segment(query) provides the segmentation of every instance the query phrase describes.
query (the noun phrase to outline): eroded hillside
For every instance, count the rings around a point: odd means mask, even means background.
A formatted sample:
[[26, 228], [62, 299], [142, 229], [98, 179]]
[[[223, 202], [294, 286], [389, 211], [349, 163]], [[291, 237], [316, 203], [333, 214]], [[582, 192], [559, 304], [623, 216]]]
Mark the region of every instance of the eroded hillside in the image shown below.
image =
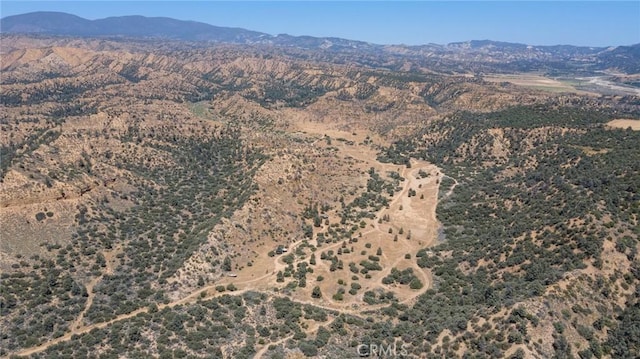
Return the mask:
[[443, 75], [409, 66], [406, 72], [325, 60], [326, 53], [265, 46], [204, 45], [195, 43], [4, 36], [2, 41], [0, 208], [0, 265], [2, 270], [0, 355], [107, 357], [150, 355], [164, 357], [286, 357], [305, 356], [356, 357], [358, 345], [401, 343], [405, 356], [550, 357], [617, 357], [637, 354], [638, 326], [622, 324], [637, 321], [639, 174], [639, 132], [604, 126], [610, 119], [638, 118], [637, 98], [537, 91], [467, 75]]

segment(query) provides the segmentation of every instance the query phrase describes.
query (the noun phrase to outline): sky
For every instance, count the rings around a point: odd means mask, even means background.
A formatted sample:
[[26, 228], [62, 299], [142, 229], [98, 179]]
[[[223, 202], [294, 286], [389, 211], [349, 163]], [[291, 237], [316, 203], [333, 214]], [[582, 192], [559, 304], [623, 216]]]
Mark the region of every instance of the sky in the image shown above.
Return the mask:
[[36, 11], [62, 11], [90, 19], [127, 15], [159, 16], [203, 22], [218, 26], [239, 27], [274, 35], [281, 34], [337, 37], [383, 44], [400, 44], [415, 45], [433, 43], [443, 44], [471, 40], [491, 40], [524, 43], [532, 45], [548, 45], [567, 44], [583, 46], [614, 46], [640, 43], [640, 1], [536, 1], [350, 1], [79, 1], [11, 1], [1, 0], [0, 5], [0, 17]]

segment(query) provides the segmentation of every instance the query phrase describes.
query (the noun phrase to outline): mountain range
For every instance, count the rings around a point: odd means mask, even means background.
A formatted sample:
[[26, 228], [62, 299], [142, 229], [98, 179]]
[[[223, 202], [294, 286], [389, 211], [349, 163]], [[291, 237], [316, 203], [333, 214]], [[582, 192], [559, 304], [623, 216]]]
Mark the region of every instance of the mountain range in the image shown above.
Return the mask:
[[155, 38], [188, 41], [282, 46], [313, 50], [324, 50], [330, 52], [380, 54], [417, 58], [435, 57], [453, 62], [476, 63], [496, 63], [496, 68], [480, 69], [490, 71], [515, 71], [550, 70], [564, 72], [614, 70], [627, 73], [640, 73], [640, 44], [612, 47], [584, 47], [567, 45], [539, 46], [486, 40], [451, 43], [446, 45], [430, 44], [417, 46], [395, 45], [382, 45], [359, 41], [330, 37], [294, 36], [285, 34], [275, 35], [238, 28], [220, 27], [199, 22], [179, 20], [161, 17], [127, 16], [90, 20], [70, 14], [58, 12], [34, 12], [25, 14], [5, 17], [0, 20], [0, 31], [4, 34], [26, 33], [33, 34], [87, 37]]

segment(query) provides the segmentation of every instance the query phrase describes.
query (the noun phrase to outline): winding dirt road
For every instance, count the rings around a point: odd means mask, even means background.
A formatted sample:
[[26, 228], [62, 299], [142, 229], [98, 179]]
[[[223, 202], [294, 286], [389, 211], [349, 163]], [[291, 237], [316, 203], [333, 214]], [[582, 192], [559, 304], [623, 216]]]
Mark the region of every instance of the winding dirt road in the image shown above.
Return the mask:
[[[412, 161], [412, 167], [403, 169], [401, 175], [405, 178], [402, 188], [389, 203], [389, 208], [384, 208], [378, 211], [372, 224], [372, 228], [363, 233], [363, 237], [374, 235], [382, 236], [386, 233], [378, 222], [386, 213], [396, 217], [401, 212], [395, 206], [403, 205], [404, 217], [415, 215], [410, 210], [415, 207], [414, 200], [408, 197], [409, 190], [423, 187], [419, 193], [426, 193], [430, 190], [430, 203], [419, 205], [428, 207], [428, 218], [413, 218], [414, 221], [424, 220], [430, 229], [427, 236], [432, 242], [423, 244], [418, 243], [414, 240], [399, 240], [397, 245], [407, 251], [415, 251], [417, 247], [422, 247], [432, 244], [437, 235], [437, 222], [435, 209], [438, 201], [439, 184], [434, 184], [437, 177], [440, 183], [444, 175], [440, 175], [435, 178], [423, 179], [417, 176], [420, 170], [432, 172], [436, 170], [441, 173], [437, 167], [426, 162]], [[70, 331], [63, 335], [40, 345], [22, 350], [10, 355], [27, 356], [44, 351], [57, 344], [70, 340], [73, 336], [87, 333], [95, 329], [104, 328], [116, 322], [128, 319], [149, 311], [148, 307], [140, 308], [132, 312], [120, 315], [108, 321], [87, 325], [82, 324], [84, 316], [91, 305], [94, 296], [93, 289], [105, 273], [112, 273], [115, 250], [110, 253], [104, 253], [107, 260], [107, 266], [104, 273], [87, 284], [87, 289], [89, 296], [84, 309], [72, 323]], [[239, 295], [250, 291], [285, 297], [272, 292], [258, 289], [250, 285], [256, 282], [264, 281], [267, 286], [278, 286], [274, 273], [287, 267], [280, 256], [275, 256], [274, 261], [275, 271], [262, 276], [233, 283], [242, 289], [231, 292], [218, 292], [215, 287], [222, 285], [224, 281], [207, 286], [194, 291], [182, 298], [167, 304], [158, 304], [158, 309], [169, 308], [194, 302], [200, 299], [204, 300], [228, 294], [233, 295]], [[287, 297], [293, 301], [302, 304], [307, 304], [322, 308], [335, 313], [343, 313], [360, 317], [363, 312], [379, 309], [389, 304], [383, 304], [360, 306], [353, 302], [339, 303], [327, 298], [322, 299], [323, 303], [310, 300], [304, 300]], [[430, 288], [431, 282], [430, 275], [421, 268], [412, 260], [412, 267], [423, 283], [423, 287], [418, 290], [405, 290], [400, 302], [404, 304], [410, 302]], [[385, 270], [377, 274], [373, 279], [379, 283], [378, 288], [392, 289], [379, 282], [389, 273], [391, 269], [403, 261], [404, 257], [397, 256], [392, 263], [387, 263]], [[257, 352], [256, 357], [261, 358], [268, 349], [269, 345], [278, 345], [290, 338], [286, 337], [274, 342], [266, 344]], [[341, 246], [343, 242], [337, 242], [321, 247], [323, 251]], [[459, 183], [452, 178], [455, 182], [442, 199], [448, 198]], [[290, 251], [295, 252], [296, 248], [305, 241], [301, 240], [290, 246]], [[429, 184], [435, 188], [422, 186]], [[420, 209], [420, 214], [424, 213], [424, 209]]]

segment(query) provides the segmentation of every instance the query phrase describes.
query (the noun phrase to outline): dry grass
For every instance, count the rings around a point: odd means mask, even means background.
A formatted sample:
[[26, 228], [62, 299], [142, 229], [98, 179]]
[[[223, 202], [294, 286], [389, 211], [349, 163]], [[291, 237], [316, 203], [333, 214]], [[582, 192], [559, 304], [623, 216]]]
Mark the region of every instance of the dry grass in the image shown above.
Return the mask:
[[484, 77], [485, 81], [496, 83], [507, 82], [517, 86], [526, 87], [531, 89], [558, 93], [567, 92], [581, 94], [588, 94], [588, 92], [582, 91], [577, 89], [569, 83], [560, 81], [535, 74], [491, 74]]
[[[364, 131], [350, 130], [346, 131], [331, 125], [299, 119], [291, 124], [298, 135], [309, 143], [305, 159], [315, 164], [316, 170], [304, 177], [320, 173], [323, 177], [332, 172], [340, 173], [345, 168], [356, 176], [341, 178], [342, 184], [355, 189], [366, 184], [366, 171], [372, 167], [384, 177], [387, 172], [398, 172], [406, 180], [401, 183], [402, 189], [391, 198], [389, 207], [379, 211], [374, 219], [365, 219], [366, 225], [356, 235], [358, 242], [346, 244], [353, 251], [339, 256], [345, 265], [342, 270], [330, 271], [329, 262], [320, 259], [320, 253], [332, 250], [335, 254], [344, 242], [326, 243], [315, 251], [317, 264], [311, 267], [315, 271], [307, 276], [306, 288], [297, 288], [292, 294], [294, 299], [305, 302], [312, 302], [328, 308], [351, 311], [371, 308], [363, 302], [363, 293], [370, 290], [392, 291], [400, 302], [409, 302], [430, 287], [432, 275], [416, 265], [415, 254], [421, 249], [434, 243], [437, 236], [438, 223], [435, 214], [438, 195], [438, 181], [442, 175], [437, 167], [426, 162], [413, 161], [411, 168], [378, 162], [376, 158], [377, 152], [372, 145], [364, 143], [368, 136], [375, 143], [380, 143], [380, 138]], [[262, 241], [247, 244], [252, 255], [239, 257], [253, 262], [251, 266], [244, 266], [236, 272], [236, 277], [221, 276], [214, 280], [217, 286], [232, 283], [241, 289], [270, 291], [276, 288], [282, 289], [288, 280], [284, 284], [276, 282], [276, 273], [286, 267], [279, 256], [269, 258], [268, 254], [279, 241], [265, 237]], [[276, 158], [264, 166], [257, 180], [266, 191], [257, 193], [260, 202], [277, 202], [276, 208], [287, 208], [291, 210], [299, 206], [295, 202], [299, 197], [291, 197], [290, 189], [273, 198], [267, 198], [277, 192], [275, 173], [284, 173], [283, 167], [297, 164], [291, 159]], [[421, 290], [410, 289], [408, 285], [383, 285], [382, 280], [394, 267], [401, 270], [411, 267], [424, 286]], [[358, 264], [377, 252], [378, 247], [382, 252], [380, 259], [381, 271], [370, 271], [371, 278], [350, 272], [348, 264], [352, 262]], [[352, 282], [360, 283], [361, 288], [356, 295], [345, 293], [343, 301], [332, 300], [332, 296], [341, 286], [347, 293]], [[337, 150], [334, 159], [320, 157], [314, 160], [312, 153], [331, 147]], [[323, 180], [304, 181], [309, 184], [311, 192], [321, 193]], [[320, 287], [324, 298], [317, 300], [311, 299], [311, 291], [316, 285]], [[287, 241], [291, 252], [304, 242], [300, 237]], [[339, 196], [337, 191], [323, 198], [339, 209], [339, 205], [335, 200]], [[341, 219], [331, 210], [328, 214], [329, 223], [337, 223]], [[310, 248], [304, 248], [305, 256], [300, 261], [310, 258]], [[389, 222], [377, 223], [385, 214], [391, 218]], [[315, 233], [326, 232], [329, 226], [324, 224]], [[421, 170], [428, 173], [428, 177], [422, 178], [417, 174]], [[409, 188], [417, 192], [415, 196], [408, 197]], [[332, 137], [331, 145], [327, 143], [325, 135]], [[319, 275], [325, 278], [322, 282], [315, 281]], [[294, 171], [291, 167], [287, 167], [288, 174]], [[294, 185], [285, 179], [285, 184]], [[412, 259], [404, 258], [409, 253]], [[356, 274], [359, 280], [351, 279]], [[333, 162], [327, 168], [327, 161]], [[341, 279], [344, 285], [337, 283]]]
[[607, 127], [608, 126], [612, 128], [620, 128], [625, 129], [630, 128], [635, 131], [640, 131], [640, 120], [628, 119], [616, 119], [607, 123]]

